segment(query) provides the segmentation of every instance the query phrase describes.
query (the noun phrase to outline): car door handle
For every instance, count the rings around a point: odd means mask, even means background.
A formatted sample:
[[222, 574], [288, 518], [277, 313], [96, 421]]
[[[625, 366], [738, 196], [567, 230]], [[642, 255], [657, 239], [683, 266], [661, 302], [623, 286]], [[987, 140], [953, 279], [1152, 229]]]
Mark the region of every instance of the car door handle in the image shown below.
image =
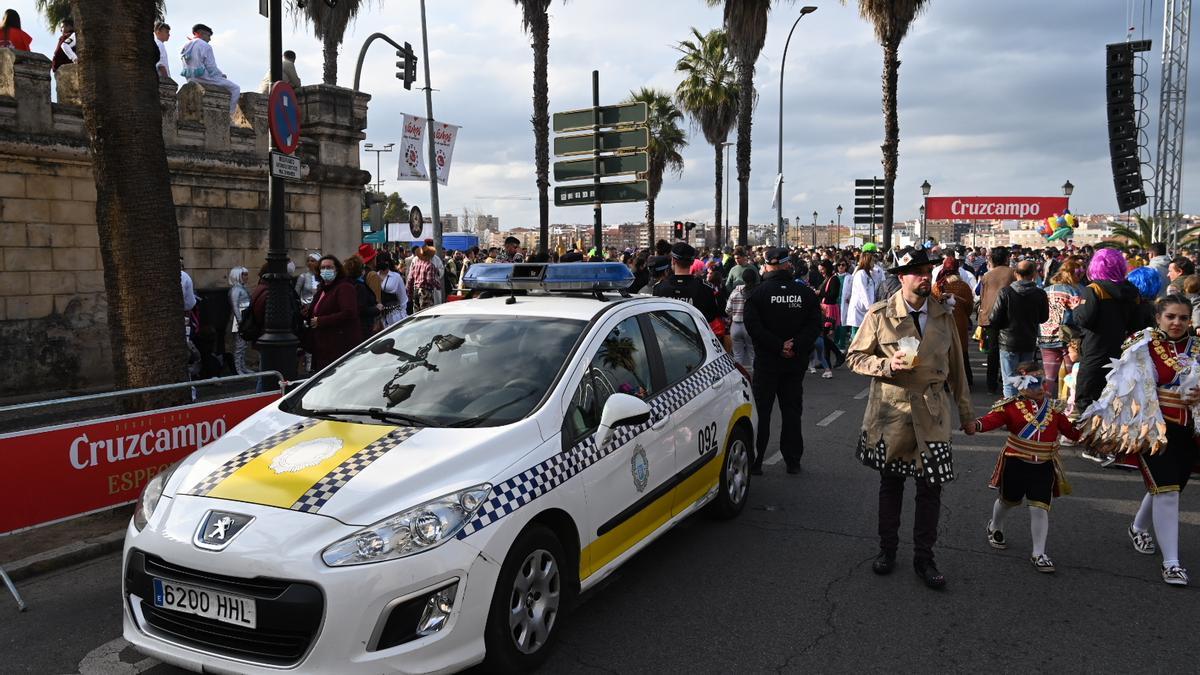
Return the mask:
[[726, 378], [723, 376], [717, 376], [712, 382], [710, 386], [713, 390], [720, 389], [723, 385]]
[[664, 428], [670, 419], [671, 415], [668, 413], [657, 419], [652, 422], [651, 428], [655, 430], [660, 430]]

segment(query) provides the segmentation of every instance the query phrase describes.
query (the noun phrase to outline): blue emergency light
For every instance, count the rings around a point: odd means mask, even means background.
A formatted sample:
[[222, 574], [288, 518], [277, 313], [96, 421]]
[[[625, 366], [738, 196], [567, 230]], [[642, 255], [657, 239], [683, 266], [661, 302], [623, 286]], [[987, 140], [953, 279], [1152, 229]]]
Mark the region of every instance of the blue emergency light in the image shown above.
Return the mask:
[[481, 290], [519, 290], [572, 291], [623, 291], [633, 283], [633, 275], [626, 265], [618, 262], [605, 263], [564, 263], [544, 264], [500, 263], [472, 265], [467, 271], [462, 284], [466, 288]]

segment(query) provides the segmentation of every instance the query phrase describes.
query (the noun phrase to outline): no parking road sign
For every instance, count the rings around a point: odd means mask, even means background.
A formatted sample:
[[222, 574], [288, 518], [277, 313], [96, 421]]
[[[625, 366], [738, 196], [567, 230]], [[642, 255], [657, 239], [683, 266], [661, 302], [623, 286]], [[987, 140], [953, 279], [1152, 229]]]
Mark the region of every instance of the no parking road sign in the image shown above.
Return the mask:
[[277, 81], [272, 84], [268, 102], [268, 119], [271, 136], [274, 144], [279, 151], [289, 155], [295, 152], [299, 144], [301, 127], [300, 112], [296, 95], [291, 85], [283, 81]]

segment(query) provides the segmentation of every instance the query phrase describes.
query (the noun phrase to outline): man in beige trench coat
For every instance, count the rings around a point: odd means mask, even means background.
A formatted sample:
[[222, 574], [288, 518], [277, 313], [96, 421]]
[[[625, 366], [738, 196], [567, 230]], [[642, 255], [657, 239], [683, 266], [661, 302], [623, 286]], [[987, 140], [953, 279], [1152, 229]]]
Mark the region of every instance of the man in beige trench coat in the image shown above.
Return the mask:
[[[914, 531], [914, 570], [930, 588], [944, 588], [946, 581], [934, 563], [932, 549], [936, 542], [942, 484], [954, 479], [951, 448], [951, 403], [957, 407], [959, 427], [969, 435], [974, 433], [974, 413], [969, 398], [962, 351], [951, 311], [930, 297], [932, 264], [925, 250], [918, 249], [901, 257], [896, 266], [888, 271], [898, 277], [902, 288], [887, 300], [874, 304], [868, 311], [848, 351], [847, 363], [854, 372], [872, 377], [869, 398], [857, 451], [860, 462], [880, 472], [878, 527], [881, 548], [872, 568], [878, 574], [889, 574], [895, 567], [905, 477], [912, 477], [916, 485]], [[919, 340], [915, 362], [901, 347], [903, 337]]]

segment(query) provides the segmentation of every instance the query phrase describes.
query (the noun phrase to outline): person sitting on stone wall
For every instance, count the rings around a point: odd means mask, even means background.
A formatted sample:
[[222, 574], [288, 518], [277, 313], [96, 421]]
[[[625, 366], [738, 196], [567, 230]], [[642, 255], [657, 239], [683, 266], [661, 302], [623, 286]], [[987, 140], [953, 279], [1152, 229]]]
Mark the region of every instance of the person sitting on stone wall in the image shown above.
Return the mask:
[[230, 110], [231, 116], [236, 109], [241, 92], [240, 87], [226, 76], [217, 65], [213, 50], [209, 43], [213, 34], [212, 29], [203, 24], [197, 24], [192, 28], [193, 34], [181, 50], [182, 70], [180, 74], [190, 82], [195, 82], [205, 87], [218, 87], [227, 89], [230, 93]]

